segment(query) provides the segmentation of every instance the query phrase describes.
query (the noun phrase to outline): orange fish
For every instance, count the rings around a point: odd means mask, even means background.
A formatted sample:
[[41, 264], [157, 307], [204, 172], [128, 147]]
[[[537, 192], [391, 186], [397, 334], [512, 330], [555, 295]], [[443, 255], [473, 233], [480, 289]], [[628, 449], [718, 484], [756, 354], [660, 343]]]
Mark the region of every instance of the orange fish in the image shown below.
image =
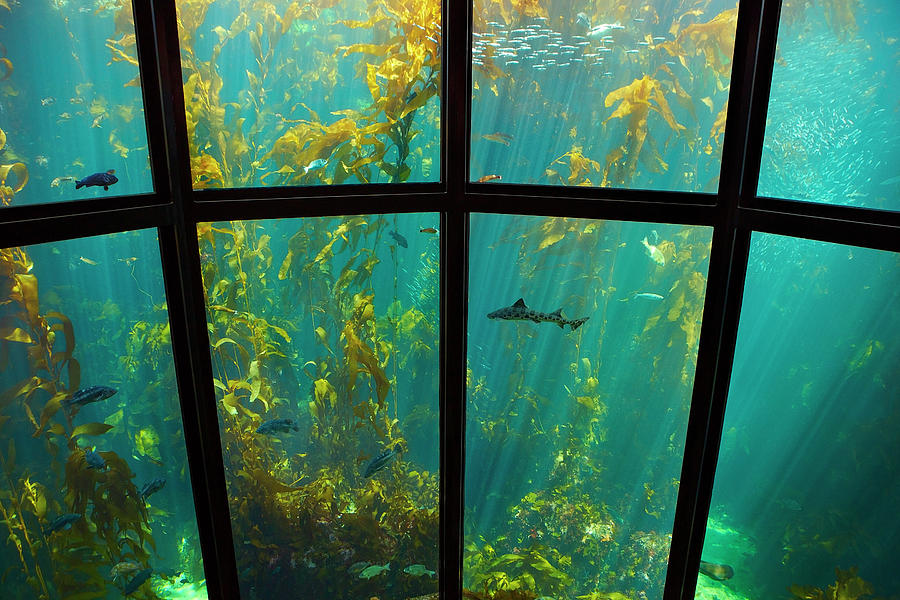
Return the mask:
[[81, 256], [79, 256], [79, 260], [89, 265], [96, 266], [99, 264], [98, 262], [88, 258]]
[[420, 229], [420, 233], [438, 234], [438, 230], [435, 228], [431, 227], [428, 227]]
[[124, 262], [127, 265], [131, 265], [136, 261], [139, 259], [136, 257], [130, 257], [128, 258], [122, 258], [116, 259], [120, 262]]
[[491, 175], [486, 175], [479, 178], [476, 182], [477, 183], [483, 183], [488, 182], [494, 180], [500, 180], [503, 178], [499, 175], [493, 174]]
[[505, 145], [510, 147], [510, 143], [513, 139], [513, 136], [499, 132], [493, 133], [480, 136], [484, 139]]

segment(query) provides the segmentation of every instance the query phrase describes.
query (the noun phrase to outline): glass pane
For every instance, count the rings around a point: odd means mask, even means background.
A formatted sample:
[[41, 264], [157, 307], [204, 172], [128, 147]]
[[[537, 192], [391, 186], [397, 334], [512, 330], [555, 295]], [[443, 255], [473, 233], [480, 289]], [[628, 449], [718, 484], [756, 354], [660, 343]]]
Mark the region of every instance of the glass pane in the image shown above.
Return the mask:
[[115, 195], [153, 192], [131, 2], [73, 2], [54, 0], [45, 2], [30, 1], [0, 2], [0, 27], [4, 33], [0, 49], [0, 206], [45, 203]]
[[758, 193], [763, 196], [890, 210], [900, 210], [900, 111], [897, 104], [900, 76], [897, 66], [897, 32], [900, 25], [900, 5], [894, 0], [874, 0], [865, 2], [791, 2], [782, 7], [776, 59], [774, 68]]
[[714, 0], [703, 2], [590, 2], [586, 0], [541, 2], [513, 2], [511, 10], [505, 3], [474, 0], [471, 180], [549, 185], [574, 185], [713, 192], [717, 191], [738, 4], [733, 0]]
[[895, 515], [900, 493], [900, 441], [898, 437], [900, 364], [900, 262], [898, 254], [754, 232], [718, 465], [703, 553], [697, 598], [887, 598], [900, 588], [896, 559], [900, 551], [900, 524]]
[[242, 597], [365, 598], [409, 598], [437, 592], [439, 472], [439, 244], [436, 213], [421, 213], [212, 223], [200, 224], [198, 231], [229, 501]]
[[440, 176], [440, 102], [441, 4], [439, 0], [385, 3], [379, 0], [300, 2], [289, 0], [258, 2], [228, 0], [176, 1], [194, 188], [377, 183], [438, 181]]
[[523, 590], [532, 598], [661, 598], [666, 573], [705, 293], [711, 237], [711, 228], [646, 223], [476, 214], [471, 220], [467, 395], [464, 587], [487, 598], [506, 598], [502, 590]]
[[0, 469], [0, 515], [5, 543], [0, 550], [4, 598], [92, 598], [119, 599], [132, 591], [137, 598], [207, 598], [178, 398], [156, 230], [142, 230], [97, 237], [0, 250]]

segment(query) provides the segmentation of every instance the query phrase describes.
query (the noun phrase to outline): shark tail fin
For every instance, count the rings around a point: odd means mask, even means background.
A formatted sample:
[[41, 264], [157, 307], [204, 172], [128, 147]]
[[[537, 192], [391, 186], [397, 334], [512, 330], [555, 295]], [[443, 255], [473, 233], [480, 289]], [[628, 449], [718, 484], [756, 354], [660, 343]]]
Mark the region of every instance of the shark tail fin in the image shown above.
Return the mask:
[[589, 317], [583, 317], [585, 318], [577, 319], [575, 320], [570, 323], [571, 329], [573, 331], [580, 327], [583, 323], [589, 319]]

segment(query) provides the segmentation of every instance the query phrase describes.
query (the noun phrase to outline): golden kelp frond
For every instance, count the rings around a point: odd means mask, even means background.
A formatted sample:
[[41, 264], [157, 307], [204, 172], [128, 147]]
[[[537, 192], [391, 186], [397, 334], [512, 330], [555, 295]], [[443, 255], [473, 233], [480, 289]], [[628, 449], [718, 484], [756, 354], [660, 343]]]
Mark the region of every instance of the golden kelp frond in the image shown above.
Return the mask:
[[[29, 178], [27, 167], [21, 161], [16, 163], [5, 165], [0, 165], [0, 205], [9, 206], [15, 194], [22, 190], [28, 182]], [[15, 175], [14, 186], [6, 182], [10, 174]], [[5, 134], [2, 139], [5, 143]]]
[[[516, 23], [523, 17], [549, 17], [547, 9], [542, 6], [540, 0], [489, 0], [486, 2], [475, 2], [475, 15], [481, 15], [493, 13], [498, 10], [502, 16], [505, 23], [510, 24]], [[478, 10], [480, 6], [482, 10]]]
[[693, 46], [695, 54], [703, 54], [707, 65], [718, 75], [727, 81], [730, 76], [738, 11], [734, 8], [724, 11], [708, 22], [689, 25], [678, 34], [675, 43], [677, 47], [682, 48], [689, 42]]
[[106, 39], [106, 47], [110, 49], [111, 53], [111, 58], [108, 64], [115, 62], [126, 62], [136, 67], [140, 66], [137, 59], [136, 41], [136, 37], [134, 33], [124, 34], [118, 39]]
[[[618, 177], [610, 182], [619, 185], [627, 185], [635, 173], [639, 159], [652, 166], [651, 170], [659, 169], [665, 171], [667, 166], [652, 143], [648, 156], [641, 157], [648, 134], [648, 117], [651, 110], [659, 114], [674, 132], [679, 133], [687, 129], [677, 121], [668, 104], [661, 83], [657, 80], [646, 75], [640, 79], [636, 79], [630, 84], [609, 93], [604, 103], [607, 108], [619, 102], [614, 112], [605, 120], [604, 124], [615, 118], [627, 119], [625, 158], [626, 162], [624, 168], [617, 173]], [[613, 156], [608, 156], [603, 180], [608, 179]]]
[[811, 586], [791, 585], [789, 590], [794, 597], [803, 600], [857, 600], [862, 597], [871, 595], [873, 590], [870, 584], [858, 576], [858, 567], [852, 567], [844, 572], [836, 566], [835, 571], [836, 582], [824, 590]]
[[225, 183], [219, 163], [211, 155], [202, 153], [197, 157], [192, 155], [191, 162], [191, 166], [193, 187], [201, 189], [212, 187], [223, 187]]
[[711, 128], [709, 136], [711, 141], [709, 141], [703, 151], [711, 155], [713, 151], [713, 142], [717, 149], [721, 150], [722, 139], [725, 131], [728, 104], [727, 100], [717, 115]]
[[[567, 185], [589, 186], [593, 185], [588, 176], [591, 171], [600, 172], [601, 167], [598, 161], [583, 156], [583, 147], [579, 146], [573, 146], [569, 152], [554, 160], [551, 164], [566, 164], [565, 160], [568, 159], [568, 163], [569, 175], [565, 181]], [[556, 176], [562, 179], [557, 172], [548, 167], [544, 172], [549, 177]]]
[[176, 19], [178, 24], [179, 44], [183, 52], [188, 51], [192, 52], [194, 47], [194, 40], [197, 30], [204, 21], [209, 7], [216, 0], [180, 0], [176, 5]]

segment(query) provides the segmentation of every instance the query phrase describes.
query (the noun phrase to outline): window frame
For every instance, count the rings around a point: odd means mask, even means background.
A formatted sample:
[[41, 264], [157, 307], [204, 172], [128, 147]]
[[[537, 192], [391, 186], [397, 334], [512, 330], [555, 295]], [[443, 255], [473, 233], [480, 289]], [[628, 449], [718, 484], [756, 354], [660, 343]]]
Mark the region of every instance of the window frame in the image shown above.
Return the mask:
[[471, 91], [471, 0], [444, 0], [442, 10], [445, 38], [442, 61], [440, 183], [192, 190], [174, 0], [133, 0], [140, 69], [154, 190], [150, 194], [0, 208], [0, 239], [5, 248], [143, 228], [156, 228], [158, 232], [193, 492], [210, 599], [236, 600], [239, 595], [207, 331], [196, 229], [197, 222], [343, 214], [434, 211], [441, 214], [440, 466], [440, 590], [443, 600], [462, 598], [463, 504], [465, 440], [465, 381], [468, 280], [468, 217], [471, 212], [579, 217], [711, 226], [713, 233], [707, 289], [664, 600], [693, 600], [732, 368], [751, 233], [757, 231], [900, 252], [900, 213], [756, 196], [781, 4], [781, 0], [744, 0], [740, 1], [719, 187], [717, 194], [596, 188], [473, 183], [469, 181]]

